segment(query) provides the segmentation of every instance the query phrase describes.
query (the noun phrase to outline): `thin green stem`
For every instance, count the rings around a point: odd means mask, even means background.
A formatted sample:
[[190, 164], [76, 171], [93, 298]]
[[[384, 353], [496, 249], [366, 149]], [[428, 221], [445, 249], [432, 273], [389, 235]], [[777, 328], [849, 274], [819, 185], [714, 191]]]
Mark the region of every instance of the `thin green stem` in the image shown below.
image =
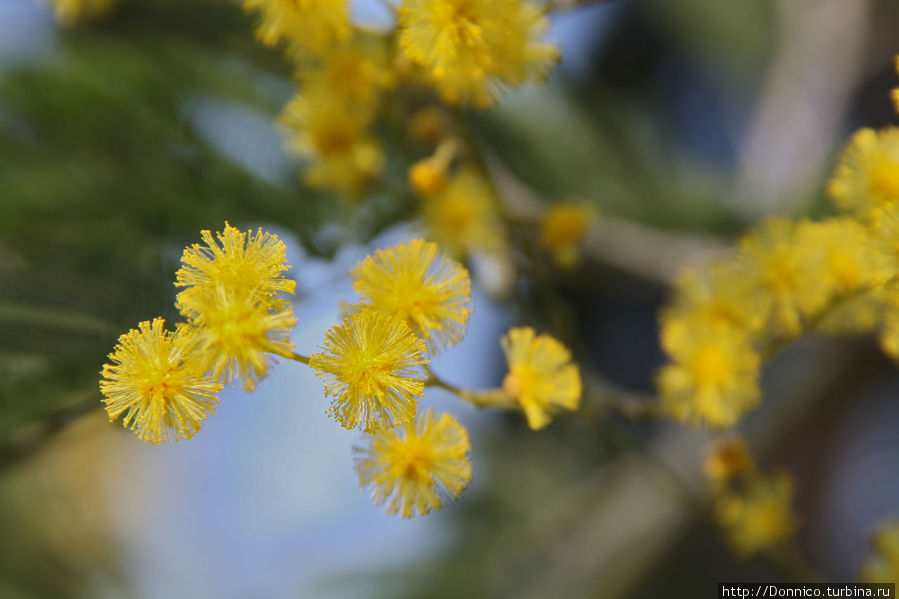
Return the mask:
[[513, 399], [501, 389], [492, 389], [481, 391], [475, 391], [461, 388], [448, 382], [440, 377], [429, 367], [425, 366], [425, 370], [428, 376], [425, 382], [425, 387], [433, 387], [440, 388], [449, 392], [477, 408], [512, 408], [516, 405]]
[[308, 365], [311, 363], [309, 357], [293, 352], [290, 352], [286, 354], [281, 354], [286, 358]]

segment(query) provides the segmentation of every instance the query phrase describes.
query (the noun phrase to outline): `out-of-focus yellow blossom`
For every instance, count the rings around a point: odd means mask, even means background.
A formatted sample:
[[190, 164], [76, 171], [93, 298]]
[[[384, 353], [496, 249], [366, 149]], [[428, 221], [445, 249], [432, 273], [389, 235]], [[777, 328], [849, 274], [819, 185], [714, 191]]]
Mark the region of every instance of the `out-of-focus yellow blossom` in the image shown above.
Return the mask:
[[413, 140], [428, 147], [435, 146], [441, 141], [448, 136], [452, 127], [450, 118], [446, 111], [436, 106], [427, 106], [416, 111], [409, 122], [409, 132]]
[[747, 443], [742, 437], [731, 436], [713, 444], [703, 460], [703, 470], [707, 477], [715, 481], [723, 481], [755, 471], [755, 464]]
[[387, 504], [388, 514], [400, 514], [405, 518], [426, 514], [442, 506], [442, 496], [457, 498], [471, 480], [471, 465], [468, 456], [470, 446], [467, 430], [446, 412], [435, 419], [433, 410], [429, 409], [402, 428], [376, 430], [366, 434], [366, 446], [354, 447], [356, 471], [360, 485], [372, 487], [372, 497], [377, 505]]
[[494, 65], [502, 82], [502, 86], [518, 87], [526, 83], [543, 79], [560, 57], [559, 49], [554, 45], [544, 40], [549, 27], [549, 22], [544, 16], [542, 8], [532, 2], [514, 2], [515, 6], [509, 13], [505, 26], [508, 32], [498, 40]]
[[437, 149], [432, 156], [418, 161], [411, 166], [408, 173], [409, 183], [414, 192], [421, 196], [432, 196], [444, 190], [448, 182], [448, 171], [458, 148], [458, 143], [453, 139], [446, 139]]
[[679, 275], [674, 286], [672, 297], [661, 316], [660, 337], [662, 346], [666, 348], [677, 347], [680, 343], [679, 338], [683, 336], [691, 337], [695, 328], [706, 328], [726, 335], [735, 334], [751, 335], [760, 330], [765, 318], [764, 310], [758, 308], [765, 305], [765, 298], [761, 297], [750, 281], [739, 268], [738, 263], [732, 259], [722, 259], [711, 263], [704, 268], [686, 270]]
[[840, 296], [870, 286], [874, 276], [871, 253], [868, 241], [869, 235], [867, 228], [854, 219], [844, 217], [815, 222], [811, 221], [803, 221], [797, 226], [795, 243], [806, 252], [807, 267], [813, 269], [816, 277], [822, 279], [822, 286], [828, 296]]
[[884, 313], [889, 303], [886, 292], [882, 289], [875, 289], [843, 299], [829, 308], [825, 316], [816, 327], [826, 334], [839, 335], [856, 334], [875, 330], [884, 317]]
[[314, 188], [330, 190], [350, 199], [357, 199], [377, 182], [384, 167], [385, 157], [379, 145], [373, 139], [365, 138], [352, 145], [347, 151], [314, 158], [305, 168], [304, 174], [306, 183]]
[[463, 337], [471, 311], [471, 285], [468, 271], [459, 263], [441, 254], [436, 244], [418, 239], [384, 250], [378, 250], [353, 268], [351, 275], [354, 281], [354, 289], [362, 298], [364, 306], [390, 314], [406, 322], [415, 334], [427, 343], [428, 349], [432, 354], [442, 348], [453, 345]]
[[282, 294], [293, 294], [295, 290], [295, 281], [284, 278], [283, 273], [290, 267], [286, 262], [286, 248], [276, 235], [265, 233], [261, 230], [242, 232], [226, 222], [224, 230], [213, 235], [211, 231], [203, 230], [201, 235], [205, 245], [195, 244], [184, 249], [181, 261], [182, 265], [176, 274], [175, 286], [187, 288], [177, 295], [176, 305], [187, 318], [197, 315], [197, 303], [203, 303], [202, 296], [214, 293], [217, 287], [226, 288], [239, 295], [252, 295], [258, 299], [262, 307], [275, 310], [282, 310], [291, 304]]
[[514, 87], [544, 75], [558, 54], [555, 47], [541, 40], [546, 28], [546, 22], [537, 8], [525, 0], [405, 0], [399, 10], [399, 44], [405, 55], [423, 68], [442, 96], [449, 102], [489, 106], [506, 87]]
[[825, 299], [832, 307], [825, 318], [818, 324], [818, 328], [826, 332], [838, 334], [855, 333], [872, 329], [876, 324], [881, 308], [881, 300], [872, 289], [878, 274], [871, 248], [869, 229], [853, 219], [844, 217], [815, 222], [806, 221], [798, 225], [796, 242], [805, 252], [805, 265], [815, 273]]
[[596, 212], [588, 206], [571, 202], [561, 202], [550, 207], [540, 219], [540, 244], [551, 252], [556, 263], [561, 267], [568, 268], [575, 266], [579, 260], [578, 246], [581, 242], [596, 219]]
[[358, 36], [351, 41], [332, 48], [321, 56], [317, 56], [313, 62], [303, 61], [297, 71], [301, 93], [312, 89], [314, 94], [325, 92], [332, 95], [332, 100], [348, 104], [356, 110], [371, 115], [378, 110], [381, 92], [393, 85], [394, 77], [389, 65], [387, 51], [382, 40]]
[[899, 199], [899, 128], [891, 127], [876, 131], [867, 127], [856, 132], [845, 149], [828, 185], [828, 193], [838, 209], [860, 215], [866, 215], [872, 210], [892, 203]]
[[54, 11], [54, 18], [63, 25], [70, 26], [100, 20], [108, 16], [119, 0], [48, 0]]
[[455, 174], [442, 192], [423, 201], [423, 209], [425, 221], [431, 239], [439, 244], [443, 249], [456, 256], [464, 256], [473, 251], [492, 253], [500, 251], [505, 245], [505, 234], [497, 212], [496, 200], [487, 182], [476, 171], [464, 169]]
[[803, 315], [814, 314], [825, 306], [829, 299], [825, 283], [806, 250], [797, 240], [796, 226], [792, 221], [782, 218], [770, 218], [740, 241], [740, 265], [748, 279], [761, 293], [760, 302], [763, 307], [765, 303], [770, 305], [766, 328], [771, 334], [791, 336], [800, 333]]
[[335, 399], [328, 411], [345, 428], [357, 427], [367, 431], [407, 424], [413, 419], [419, 397], [424, 390], [424, 376], [419, 367], [430, 362], [425, 356], [425, 346], [404, 321], [389, 314], [370, 310], [364, 310], [349, 316], [327, 332], [322, 352], [310, 355], [310, 366], [319, 371], [318, 375], [324, 382], [325, 393]]
[[511, 329], [501, 340], [501, 345], [507, 359], [509, 370], [503, 382], [503, 390], [523, 410], [530, 428], [536, 431], [548, 425], [553, 414], [561, 409], [576, 410], [579, 405], [582, 389], [580, 376], [577, 366], [571, 362], [571, 354], [565, 346], [549, 335], [538, 335], [529, 326]]
[[896, 285], [896, 278], [899, 273], [899, 202], [872, 211], [870, 218], [869, 239], [873, 263], [875, 283], [886, 287], [888, 292], [892, 292]]
[[316, 187], [332, 189], [350, 196], [357, 196], [377, 177], [383, 167], [385, 157], [376, 142], [368, 136], [368, 128], [372, 115], [368, 110], [357, 110], [353, 105], [334, 96], [324, 89], [312, 88], [292, 99], [284, 109], [279, 122], [288, 132], [288, 148], [297, 155], [310, 161], [306, 169], [305, 176], [308, 183]]
[[869, 583], [894, 583], [899, 581], [899, 522], [895, 521], [884, 525], [872, 538], [872, 543], [875, 553], [861, 567], [860, 572], [862, 581]]
[[118, 342], [101, 372], [100, 390], [111, 422], [123, 415], [122, 425], [134, 431], [141, 440], [155, 444], [166, 441], [192, 437], [201, 427], [202, 423], [213, 410], [222, 385], [207, 375], [206, 361], [198, 350], [196, 341], [187, 330], [180, 329], [175, 333], [165, 330], [163, 318], [156, 318], [151, 322], [145, 321], [119, 337]]
[[249, 13], [257, 13], [259, 20], [256, 30], [257, 37], [263, 44], [272, 47], [284, 42], [295, 53], [305, 51], [317, 53], [322, 52], [336, 42], [348, 39], [351, 33], [348, 4], [347, 0], [243, 0], [243, 9]]
[[720, 497], [716, 504], [716, 515], [721, 525], [727, 530], [729, 538], [736, 551], [745, 557], [782, 544], [790, 539], [796, 531], [797, 526], [791, 505], [793, 500], [794, 486], [791, 478], [785, 473], [770, 477], [754, 477], [748, 481], [742, 493], [728, 492]]
[[714, 427], [725, 427], [734, 425], [747, 410], [758, 404], [760, 397], [757, 379], [759, 375], [760, 357], [742, 332], [735, 330], [730, 331], [700, 326], [694, 328], [691, 335], [678, 335], [673, 338], [676, 342], [665, 347], [673, 362], [665, 367], [658, 374], [657, 385], [662, 398], [662, 406], [677, 420], [692, 424], [707, 424]]
[[192, 301], [190, 324], [195, 331], [203, 354], [216, 379], [228, 384], [240, 379], [245, 390], [250, 391], [255, 389], [256, 383], [266, 376], [272, 354], [291, 357], [293, 346], [288, 337], [297, 321], [290, 306], [280, 310], [271, 310], [265, 307], [263, 298], [219, 285], [210, 292], [198, 296], [196, 301]]

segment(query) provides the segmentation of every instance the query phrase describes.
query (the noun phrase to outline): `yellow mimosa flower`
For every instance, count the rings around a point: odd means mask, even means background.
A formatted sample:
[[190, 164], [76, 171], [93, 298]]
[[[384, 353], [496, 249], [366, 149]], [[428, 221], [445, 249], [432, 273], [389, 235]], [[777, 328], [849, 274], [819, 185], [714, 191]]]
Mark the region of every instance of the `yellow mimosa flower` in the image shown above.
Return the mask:
[[321, 352], [310, 356], [310, 365], [324, 382], [325, 393], [335, 399], [328, 411], [345, 429], [357, 427], [367, 431], [410, 423], [414, 416], [418, 399], [424, 391], [424, 375], [419, 367], [430, 362], [425, 356], [425, 346], [404, 321], [390, 314], [367, 309], [351, 315], [328, 331]]
[[355, 290], [362, 298], [365, 306], [388, 313], [405, 321], [416, 335], [426, 342], [431, 353], [444, 347], [453, 345], [463, 337], [471, 311], [471, 284], [468, 272], [461, 264], [441, 254], [436, 244], [417, 239], [385, 250], [378, 250], [352, 269]]
[[446, 412], [435, 419], [433, 410], [429, 409], [404, 427], [372, 431], [365, 435], [366, 446], [354, 447], [356, 470], [360, 485], [372, 487], [372, 497], [377, 505], [387, 504], [388, 514], [400, 514], [405, 518], [426, 514], [442, 506], [442, 495], [456, 499], [471, 480], [471, 466], [468, 456], [470, 446], [467, 430]]
[[109, 354], [110, 363], [104, 365], [101, 374], [100, 388], [111, 422], [121, 417], [123, 426], [134, 431], [141, 440], [156, 444], [162, 442], [192, 437], [201, 427], [202, 423], [213, 410], [222, 385], [208, 376], [205, 361], [189, 331], [180, 328], [175, 332], [166, 331], [162, 317], [142, 322], [137, 327], [120, 336], [113, 352]]
[[500, 341], [507, 360], [509, 370], [503, 381], [503, 389], [523, 410], [530, 428], [537, 431], [550, 423], [552, 414], [561, 409], [574, 410], [578, 408], [582, 391], [580, 375], [577, 366], [571, 362], [571, 354], [564, 345], [549, 335], [537, 335], [531, 327], [520, 327], [511, 329]]

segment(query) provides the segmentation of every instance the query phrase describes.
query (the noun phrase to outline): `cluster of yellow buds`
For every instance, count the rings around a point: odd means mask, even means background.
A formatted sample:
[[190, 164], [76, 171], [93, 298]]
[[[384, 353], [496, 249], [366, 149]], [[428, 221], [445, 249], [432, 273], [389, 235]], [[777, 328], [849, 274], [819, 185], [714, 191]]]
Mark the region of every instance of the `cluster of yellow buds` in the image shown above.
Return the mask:
[[731, 436], [716, 441], [707, 453], [703, 466], [706, 474], [711, 483], [716, 518], [737, 553], [746, 556], [783, 547], [792, 539], [798, 526], [791, 506], [794, 493], [794, 482], [786, 473], [767, 475], [759, 472], [746, 442], [741, 437]]
[[[280, 121], [289, 134], [289, 148], [308, 161], [304, 177], [308, 184], [358, 198], [379, 179], [387, 160], [373, 130], [378, 118], [392, 112], [434, 108], [441, 102], [486, 108], [496, 101], [504, 90], [542, 77], [557, 58], [557, 49], [543, 40], [547, 24], [540, 10], [528, 0], [406, 0], [397, 8], [388, 4], [394, 20], [387, 30], [361, 26], [351, 20], [348, 0], [243, 0], [244, 10], [257, 16], [257, 38], [268, 47], [282, 47], [295, 67], [298, 94], [286, 107]], [[437, 161], [429, 174], [419, 167], [416, 180], [432, 190], [440, 184]], [[422, 96], [421, 89], [432, 88], [435, 97]], [[410, 128], [422, 131], [423, 121]], [[404, 117], [394, 113], [393, 123]]]
[[240, 380], [248, 392], [266, 375], [275, 356], [309, 364], [323, 381], [325, 395], [333, 398], [328, 413], [345, 428], [358, 428], [365, 434], [364, 443], [356, 448], [356, 471], [360, 484], [373, 487], [374, 501], [407, 518], [440, 507], [444, 496], [457, 497], [471, 479], [468, 432], [452, 416], [419, 409], [419, 400], [428, 385], [442, 388], [479, 407], [520, 409], [532, 429], [544, 428], [558, 409], [577, 409], [581, 393], [580, 375], [567, 349], [555, 339], [526, 328], [513, 328], [501, 342], [510, 367], [501, 388], [479, 392], [460, 389], [438, 378], [428, 367], [432, 357], [463, 339], [471, 312], [471, 284], [468, 272], [459, 262], [439, 252], [438, 245], [418, 239], [373, 253], [352, 269], [353, 288], [360, 298], [343, 321], [328, 330], [319, 351], [307, 357], [294, 352], [288, 336], [296, 323], [289, 297], [296, 285], [286, 277], [285, 245], [277, 237], [262, 230], [243, 232], [227, 224], [221, 233], [202, 232], [203, 242], [186, 248], [174, 284], [181, 289], [174, 303], [186, 320], [168, 332], [161, 317], [123, 334], [101, 373], [100, 389], [111, 421], [119, 418], [143, 440], [154, 443], [192, 437], [215, 407], [222, 385]]
[[736, 252], [701, 269], [685, 272], [677, 282], [670, 302], [661, 315], [660, 343], [672, 362], [658, 374], [658, 386], [665, 410], [680, 421], [717, 427], [732, 427], [746, 411], [760, 403], [759, 376], [761, 365], [784, 345], [810, 329], [834, 334], [879, 330], [883, 349], [899, 359], [899, 250], [895, 241], [899, 238], [899, 128], [889, 127], [879, 131], [864, 128], [852, 137], [828, 185], [828, 193], [839, 214], [819, 221], [770, 218], [740, 240]]
[[[558, 48], [544, 40], [548, 22], [532, 0], [405, 0], [396, 7], [386, 4], [394, 17], [390, 27], [377, 29], [353, 23], [346, 0], [243, 0], [244, 9], [258, 18], [257, 36], [264, 45], [283, 48], [296, 71], [297, 92], [278, 119], [288, 136], [288, 149], [304, 160], [305, 183], [354, 199], [379, 190], [393, 195], [399, 187], [390, 179], [392, 162], [405, 160], [405, 188], [419, 200], [417, 205], [427, 237], [458, 259], [474, 254], [489, 263], [488, 269], [499, 274], [495, 290], [505, 290], [514, 270], [507, 223], [481, 160], [470, 146], [472, 138], [446, 104], [483, 109], [497, 103], [504, 91], [543, 78], [558, 57]], [[559, 267], [568, 268], [578, 263], [578, 245], [592, 219], [591, 212], [565, 204], [548, 212], [541, 226], [540, 240]], [[389, 156], [384, 149], [383, 131], [391, 131]]]

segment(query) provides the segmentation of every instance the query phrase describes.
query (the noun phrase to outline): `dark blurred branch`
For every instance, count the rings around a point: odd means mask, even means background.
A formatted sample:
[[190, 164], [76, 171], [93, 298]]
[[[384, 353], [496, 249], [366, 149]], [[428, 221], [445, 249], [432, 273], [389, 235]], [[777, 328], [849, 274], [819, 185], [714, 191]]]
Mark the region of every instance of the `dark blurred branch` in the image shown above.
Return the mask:
[[[646, 281], [664, 286], [669, 285], [680, 270], [686, 266], [703, 264], [715, 257], [727, 254], [732, 248], [726, 240], [708, 235], [669, 232], [612, 216], [603, 214], [586, 238], [582, 249], [584, 259], [600, 265], [624, 272]], [[484, 164], [499, 196], [505, 214], [509, 219], [536, 227], [546, 205], [533, 191], [521, 183], [505, 166], [500, 159], [482, 148]]]
[[799, 207], [819, 183], [828, 165], [835, 136], [842, 135], [840, 124], [858, 81], [864, 74], [863, 64], [870, 26], [871, 0], [781, 0], [776, 3], [781, 40], [742, 148], [733, 196], [738, 209], [753, 219], [772, 212], [784, 212]]

